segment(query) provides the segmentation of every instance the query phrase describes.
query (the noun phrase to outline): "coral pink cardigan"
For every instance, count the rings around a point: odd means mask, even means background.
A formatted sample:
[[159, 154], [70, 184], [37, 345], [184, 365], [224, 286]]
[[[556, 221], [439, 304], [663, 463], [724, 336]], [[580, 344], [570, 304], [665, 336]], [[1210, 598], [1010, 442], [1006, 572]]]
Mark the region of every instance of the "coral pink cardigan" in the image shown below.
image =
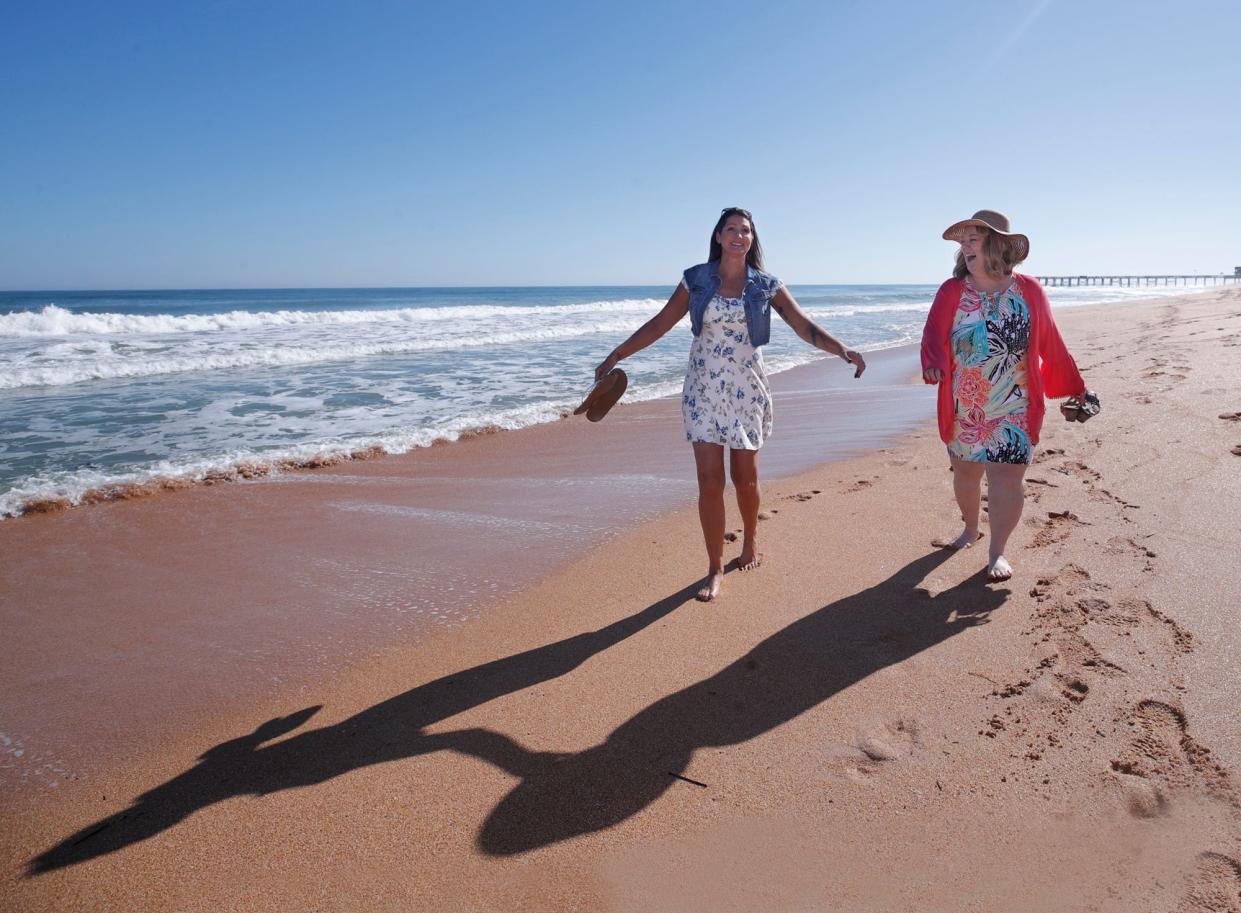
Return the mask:
[[[1054, 321], [1046, 295], [1040, 283], [1034, 277], [1014, 273], [1014, 280], [1030, 312], [1030, 345], [1027, 352], [1028, 433], [1032, 444], [1037, 444], [1045, 410], [1044, 397], [1053, 398], [1081, 395], [1086, 388], [1075, 363], [1068, 351]], [[925, 325], [921, 345], [922, 371], [935, 368], [943, 372], [943, 380], [939, 382], [937, 410], [940, 436], [947, 443], [952, 441], [955, 408], [952, 387], [952, 357], [950, 339], [953, 323], [965, 282], [954, 278], [943, 283], [937, 292]]]

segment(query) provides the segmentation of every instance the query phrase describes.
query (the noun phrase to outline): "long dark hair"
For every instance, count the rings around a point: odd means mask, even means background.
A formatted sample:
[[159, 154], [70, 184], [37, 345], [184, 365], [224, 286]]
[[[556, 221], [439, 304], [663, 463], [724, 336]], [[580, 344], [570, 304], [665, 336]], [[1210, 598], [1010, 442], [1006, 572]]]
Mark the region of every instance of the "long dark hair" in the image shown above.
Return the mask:
[[711, 234], [708, 261], [719, 261], [722, 257], [722, 247], [716, 236], [722, 229], [730, 216], [739, 215], [749, 221], [752, 231], [752, 244], [747, 254], [746, 261], [748, 265], [758, 270], [763, 270], [763, 257], [757, 229], [753, 217], [749, 211], [738, 207], [728, 207], [723, 210]]

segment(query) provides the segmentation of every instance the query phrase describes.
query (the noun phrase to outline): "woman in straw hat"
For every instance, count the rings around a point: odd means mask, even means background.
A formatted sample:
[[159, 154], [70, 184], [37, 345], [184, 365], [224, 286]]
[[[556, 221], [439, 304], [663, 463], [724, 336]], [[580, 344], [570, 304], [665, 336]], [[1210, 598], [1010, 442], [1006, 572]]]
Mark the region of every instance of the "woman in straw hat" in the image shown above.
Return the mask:
[[855, 378], [866, 368], [862, 354], [847, 347], [813, 322], [778, 279], [763, 270], [762, 252], [753, 218], [746, 209], [724, 208], [711, 234], [708, 262], [685, 269], [682, 280], [663, 309], [609, 354], [596, 370], [597, 380], [611, 373], [619, 361], [654, 343], [688, 314], [694, 338], [683, 388], [682, 409], [686, 435], [692, 446], [697, 468], [699, 516], [709, 560], [708, 573], [696, 598], [708, 602], [719, 594], [724, 574], [725, 492], [724, 447], [730, 450], [729, 468], [743, 522], [743, 545], [736, 566], [746, 571], [761, 563], [756, 540], [760, 499], [757, 464], [757, 452], [772, 431], [771, 395], [760, 350], [770, 337], [770, 314], [773, 309], [808, 344], [840, 357], [855, 367]]
[[1056, 327], [1045, 293], [1037, 279], [1012, 271], [1028, 256], [1029, 238], [1011, 231], [1008, 217], [995, 211], [982, 210], [946, 229], [942, 238], [960, 243], [953, 275], [939, 288], [925, 326], [921, 346], [923, 377], [927, 384], [938, 384], [938, 426], [951, 460], [954, 493], [966, 526], [958, 537], [936, 543], [949, 548], [970, 548], [980, 537], [981, 477], [987, 475], [990, 540], [987, 573], [989, 580], [1008, 580], [1013, 571], [1003, 551], [1020, 518], [1024, 500], [1023, 477], [1037, 443], [1045, 410], [1044, 397], [1082, 396], [1086, 393], [1084, 382]]

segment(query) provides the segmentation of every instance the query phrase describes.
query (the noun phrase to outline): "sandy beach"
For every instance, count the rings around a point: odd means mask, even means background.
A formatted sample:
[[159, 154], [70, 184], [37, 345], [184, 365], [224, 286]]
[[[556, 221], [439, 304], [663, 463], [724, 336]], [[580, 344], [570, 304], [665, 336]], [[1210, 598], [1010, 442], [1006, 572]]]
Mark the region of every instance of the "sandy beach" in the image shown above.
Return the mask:
[[1066, 425], [1050, 407], [1010, 555], [1017, 574], [1003, 585], [984, 582], [985, 547], [950, 553], [929, 543], [960, 528], [929, 389], [918, 383], [912, 349], [879, 353], [860, 384], [834, 359], [776, 376], [776, 435], [764, 453], [763, 567], [727, 575], [721, 599], [706, 605], [692, 599], [705, 565], [693, 496], [693, 468], [673, 400], [622, 407], [596, 427], [574, 419], [389, 458], [0, 522], [0, 599], [7, 660], [0, 674], [0, 909], [18, 911], [507, 911], [512, 910], [1241, 911], [1241, 727], [1238, 723], [1241, 576], [1241, 289], [1222, 289], [1156, 301], [1059, 310], [1060, 328], [1105, 412], [1087, 425]]

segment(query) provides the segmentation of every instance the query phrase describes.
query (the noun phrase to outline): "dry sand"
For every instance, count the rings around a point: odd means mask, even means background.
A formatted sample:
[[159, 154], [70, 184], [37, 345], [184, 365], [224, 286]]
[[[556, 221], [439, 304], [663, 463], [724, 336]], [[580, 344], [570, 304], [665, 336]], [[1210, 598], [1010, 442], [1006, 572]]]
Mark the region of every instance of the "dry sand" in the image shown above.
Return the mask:
[[[75, 738], [85, 749], [37, 774], [8, 755], [2, 806], [0, 909], [167, 911], [608, 910], [1241, 911], [1241, 728], [1237, 723], [1241, 526], [1241, 295], [1216, 291], [1173, 300], [1059, 312], [1058, 320], [1105, 413], [1086, 425], [1065, 425], [1052, 410], [1028, 481], [1026, 515], [1010, 546], [1014, 580], [990, 586], [981, 578], [985, 547], [952, 554], [928, 543], [958, 527], [944, 455], [928, 408], [921, 430], [881, 451], [767, 482], [759, 571], [728, 574], [721, 600], [704, 606], [691, 598], [704, 564], [695, 512], [683, 508], [645, 522], [572, 560], [547, 563], [531, 550], [541, 578], [466, 622], [430, 628], [388, 650], [368, 641], [352, 665], [293, 670], [266, 693], [183, 672], [175, 658], [211, 652], [219, 632], [197, 639], [192, 615], [220, 603], [298, 620], [296, 598], [316, 593], [315, 582], [263, 571], [325, 532], [306, 528], [307, 491], [285, 515], [253, 509], [280, 485], [223, 487], [29, 520], [23, 558], [10, 560], [26, 519], [3, 524], [7, 600], [57, 591], [96, 590], [105, 612], [52, 621], [8, 607], [23, 676], [3, 678], [5, 707], [49, 694], [48, 743]], [[145, 712], [122, 683], [63, 707], [50, 696], [125, 676], [126, 656], [71, 645], [103, 641], [124, 604], [178, 649], [165, 674], [174, 685]], [[116, 517], [141, 516], [142, 536], [96, 555], [56, 554], [57, 530], [123, 529]], [[396, 560], [389, 528], [367, 537], [360, 523], [335, 548], [358, 577]], [[185, 516], [237, 525], [241, 543], [267, 536], [268, 565], [196, 534]], [[200, 560], [154, 580], [136, 548], [193, 549]], [[54, 652], [55, 636], [108, 676], [77, 676]], [[366, 594], [339, 592], [339, 613], [370, 619]], [[278, 668], [286, 639], [255, 646]], [[301, 619], [345, 638], [316, 611]], [[45, 675], [22, 652], [44, 650]], [[389, 459], [362, 465], [378, 479]], [[599, 476], [626, 469], [601, 460]], [[185, 726], [168, 715], [190, 706]]]

